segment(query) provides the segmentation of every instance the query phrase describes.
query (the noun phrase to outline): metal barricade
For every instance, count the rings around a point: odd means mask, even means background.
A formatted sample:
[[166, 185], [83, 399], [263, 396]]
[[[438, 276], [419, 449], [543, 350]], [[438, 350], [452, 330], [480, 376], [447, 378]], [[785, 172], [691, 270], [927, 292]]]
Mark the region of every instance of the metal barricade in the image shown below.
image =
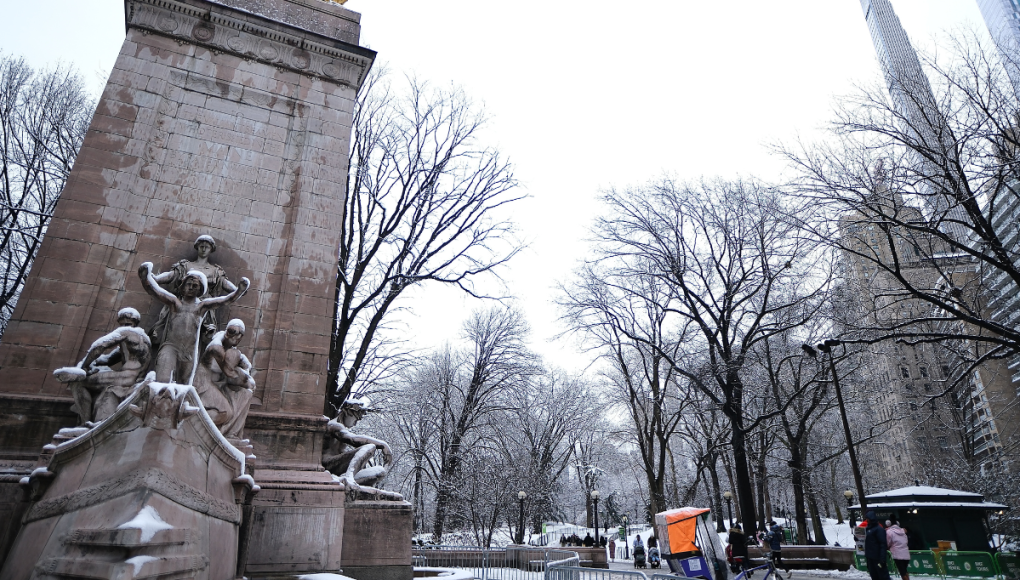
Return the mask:
[[641, 572], [594, 568], [588, 568], [576, 566], [554, 565], [550, 565], [547, 571], [546, 580], [648, 580], [648, 576]]
[[415, 567], [452, 568], [469, 571], [477, 580], [547, 580], [546, 572], [551, 565], [579, 566], [580, 561], [577, 553], [569, 550], [555, 550], [543, 548], [516, 546], [507, 549], [499, 548], [486, 548], [463, 546], [414, 546], [412, 557]]
[[[546, 576], [546, 580], [649, 580], [649, 576], [642, 572], [607, 569], [601, 569], [562, 565], [550, 563]], [[657, 573], [651, 575], [650, 580], [690, 580], [685, 577], [671, 574]]]

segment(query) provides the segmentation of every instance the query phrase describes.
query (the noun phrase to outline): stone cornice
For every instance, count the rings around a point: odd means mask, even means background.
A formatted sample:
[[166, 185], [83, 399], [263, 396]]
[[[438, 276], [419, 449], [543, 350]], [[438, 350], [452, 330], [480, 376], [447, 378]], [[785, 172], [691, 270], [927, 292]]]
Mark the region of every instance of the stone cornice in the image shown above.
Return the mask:
[[126, 27], [171, 37], [179, 41], [205, 46], [215, 51], [234, 54], [244, 58], [353, 88], [359, 89], [374, 60], [375, 52], [356, 45], [347, 43], [218, 4], [169, 0], [128, 0], [126, 4]]

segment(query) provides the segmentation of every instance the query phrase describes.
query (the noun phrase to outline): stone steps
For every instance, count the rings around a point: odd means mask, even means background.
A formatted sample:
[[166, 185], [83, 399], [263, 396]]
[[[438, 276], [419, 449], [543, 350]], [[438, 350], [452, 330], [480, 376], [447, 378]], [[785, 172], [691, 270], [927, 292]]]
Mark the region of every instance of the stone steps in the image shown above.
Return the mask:
[[119, 580], [146, 579], [173, 580], [180, 578], [190, 578], [209, 564], [205, 556], [188, 555], [186, 556], [136, 556], [123, 561], [97, 561], [87, 558], [77, 557], [55, 558], [44, 561], [38, 568], [41, 577], [62, 578], [75, 578]]
[[196, 573], [207, 568], [209, 562], [206, 556], [192, 553], [193, 532], [187, 529], [175, 529], [159, 530], [145, 538], [141, 529], [77, 529], [61, 538], [66, 550], [63, 555], [42, 561], [36, 568], [38, 578], [125, 580], [144, 579], [173, 580], [193, 578]]

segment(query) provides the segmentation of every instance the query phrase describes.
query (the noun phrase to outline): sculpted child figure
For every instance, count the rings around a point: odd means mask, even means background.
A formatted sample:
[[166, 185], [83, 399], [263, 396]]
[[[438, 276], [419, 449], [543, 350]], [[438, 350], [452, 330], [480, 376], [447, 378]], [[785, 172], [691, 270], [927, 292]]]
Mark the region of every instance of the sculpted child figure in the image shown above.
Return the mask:
[[141, 381], [151, 359], [151, 343], [143, 330], [139, 328], [140, 320], [139, 312], [133, 308], [124, 308], [118, 312], [118, 328], [97, 340], [92, 344], [83, 360], [75, 367], [67, 367], [56, 370], [54, 374], [59, 381], [68, 383], [75, 401], [75, 408], [82, 424], [101, 421], [113, 414], [123, 399], [128, 395], [135, 384]]
[[245, 326], [241, 320], [233, 319], [227, 325], [226, 330], [218, 332], [214, 335], [202, 356], [195, 376], [194, 385], [209, 416], [226, 437], [239, 438], [247, 415], [255, 384], [251, 374], [252, 366], [248, 358], [236, 348], [245, 334]]
[[187, 272], [176, 296], [159, 286], [153, 275], [151, 262], [144, 262], [137, 270], [143, 286], [148, 293], [165, 304], [168, 310], [162, 341], [157, 350], [155, 366], [156, 380], [160, 382], [191, 385], [193, 381], [203, 319], [207, 312], [236, 300], [245, 293], [250, 284], [248, 278], [242, 278], [239, 287], [224, 296], [201, 299], [207, 292], [207, 281], [204, 273], [194, 270]]
[[[216, 251], [216, 241], [210, 235], [201, 235], [193, 243], [198, 256], [193, 260], [181, 259], [170, 270], [154, 275], [154, 280], [169, 290], [172, 294], [179, 295], [181, 286], [189, 271], [198, 271], [206, 276], [206, 291], [198, 298], [220, 297], [236, 290], [236, 286], [228, 279], [225, 270], [210, 261], [210, 255]], [[204, 348], [218, 328], [215, 310], [210, 310], [204, 315], [202, 332], [201, 347]], [[166, 321], [169, 314], [168, 307], [163, 307], [158, 320], [151, 331], [151, 338], [157, 349], [164, 338], [166, 331]]]

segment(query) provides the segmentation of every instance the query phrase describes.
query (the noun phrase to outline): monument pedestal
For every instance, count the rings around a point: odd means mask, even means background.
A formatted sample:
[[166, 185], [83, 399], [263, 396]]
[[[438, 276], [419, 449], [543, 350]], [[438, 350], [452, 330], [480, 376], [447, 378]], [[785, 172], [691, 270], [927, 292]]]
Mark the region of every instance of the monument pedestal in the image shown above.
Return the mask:
[[348, 504], [344, 520], [344, 547], [341, 560], [343, 574], [359, 580], [388, 580], [407, 579], [413, 576], [411, 561], [412, 552], [411, 535], [413, 527], [413, 512], [410, 504], [406, 502], [380, 501], [356, 501]]
[[[333, 295], [354, 102], [376, 54], [359, 46], [360, 15], [323, 0], [125, 0], [127, 36], [0, 347], [0, 518], [22, 508], [19, 481], [30, 473], [41, 449], [58, 430], [78, 424], [66, 385], [55, 380], [52, 371], [82, 359], [92, 342], [115, 327], [117, 310], [129, 306], [140, 310], [145, 330], [155, 325], [162, 305], [148, 296], [134, 273], [144, 261], [163, 273], [191, 254], [198, 235], [211, 235], [216, 241], [215, 263], [235, 282], [246, 276], [253, 283], [247, 294], [220, 312], [219, 321], [240, 318], [249, 329], [238, 348], [251, 356], [256, 386], [244, 433], [257, 455], [254, 477], [263, 490], [245, 507], [252, 515], [249, 527], [239, 530], [241, 558], [246, 552], [250, 575], [334, 571], [347, 562], [367, 579], [373, 561], [393, 573], [390, 578], [410, 578], [410, 507], [401, 502], [354, 512], [386, 515], [358, 516], [359, 527], [350, 528], [351, 505], [321, 464], [326, 421], [323, 417]], [[389, 555], [370, 562], [361, 560], [350, 534], [367, 535]], [[0, 536], [0, 550], [14, 539]]]

